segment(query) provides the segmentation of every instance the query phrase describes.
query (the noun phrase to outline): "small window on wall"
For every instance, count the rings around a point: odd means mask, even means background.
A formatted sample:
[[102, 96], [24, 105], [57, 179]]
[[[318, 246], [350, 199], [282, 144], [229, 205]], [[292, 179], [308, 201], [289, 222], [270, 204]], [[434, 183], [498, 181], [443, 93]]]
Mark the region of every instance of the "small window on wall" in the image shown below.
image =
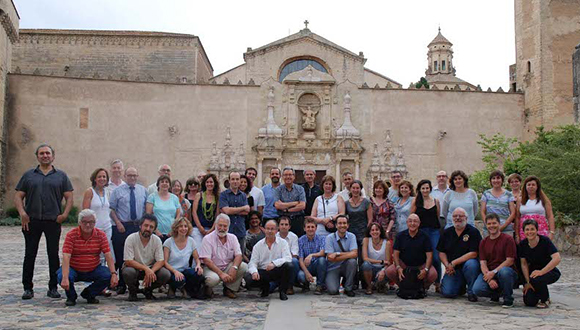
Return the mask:
[[531, 73], [532, 69], [531, 63], [529, 60], [527, 63], [527, 72], [530, 73]]
[[299, 59], [291, 62], [285, 65], [280, 74], [279, 81], [282, 82], [285, 77], [290, 73], [302, 70], [310, 65], [317, 70], [325, 73], [329, 73], [326, 69], [322, 64], [315, 60], [309, 59]]
[[434, 61], [434, 71], [438, 71], [438, 61]]
[[446, 69], [446, 61], [442, 61], [441, 66], [441, 70], [445, 71]]

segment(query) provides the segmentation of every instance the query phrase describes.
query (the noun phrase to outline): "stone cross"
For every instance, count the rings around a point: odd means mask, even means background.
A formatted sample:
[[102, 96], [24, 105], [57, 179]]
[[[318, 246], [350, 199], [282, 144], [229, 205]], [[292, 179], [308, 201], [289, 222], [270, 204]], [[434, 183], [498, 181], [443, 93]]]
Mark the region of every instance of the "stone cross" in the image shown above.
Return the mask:
[[307, 20], [304, 21], [305, 27], [305, 29], [309, 29], [308, 28], [309, 21]]

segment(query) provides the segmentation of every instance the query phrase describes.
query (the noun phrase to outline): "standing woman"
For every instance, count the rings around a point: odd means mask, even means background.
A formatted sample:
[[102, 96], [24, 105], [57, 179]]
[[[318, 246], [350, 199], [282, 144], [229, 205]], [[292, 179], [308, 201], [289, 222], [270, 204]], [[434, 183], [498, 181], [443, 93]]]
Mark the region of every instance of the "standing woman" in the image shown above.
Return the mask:
[[[104, 231], [107, 237], [111, 251], [113, 248], [111, 239], [112, 235], [112, 221], [110, 217], [110, 211], [109, 198], [110, 192], [108, 188], [109, 179], [109, 175], [107, 170], [103, 168], [98, 168], [90, 175], [91, 187], [86, 190], [83, 197], [82, 205], [82, 209], [92, 209], [96, 214], [96, 221], [95, 228]], [[101, 264], [105, 266], [104, 254], [101, 257]], [[112, 254], [114, 256], [113, 251]]]
[[[253, 208], [255, 204], [254, 198], [250, 193], [252, 189], [252, 182], [246, 175], [242, 174], [240, 176], [240, 181], [239, 190], [245, 193], [247, 198], [248, 204], [251, 210]], [[249, 218], [250, 217], [246, 216], [245, 224], [245, 228], [249, 228]]]
[[514, 205], [516, 205], [518, 200], [521, 199], [521, 183], [523, 179], [522, 176], [516, 173], [512, 173], [514, 174], [509, 175], [507, 179], [507, 181], [511, 189], [511, 192], [514, 197]]
[[458, 207], [462, 208], [467, 212], [467, 223], [475, 227], [475, 215], [478, 210], [478, 200], [476, 192], [468, 187], [468, 177], [462, 170], [456, 170], [451, 175], [449, 180], [450, 184], [449, 186], [450, 190], [444, 195], [442, 205], [442, 213], [446, 220], [446, 228], [453, 226], [452, 215], [453, 211]]
[[385, 284], [386, 274], [386, 268], [391, 264], [391, 249], [382, 226], [377, 223], [373, 222], [368, 227], [362, 243], [362, 256], [363, 262], [361, 268], [366, 285], [366, 289], [365, 294], [369, 295], [373, 293], [373, 288], [372, 283], [375, 278], [377, 284]]
[[346, 213], [348, 217], [349, 226], [348, 230], [356, 236], [359, 253], [362, 252], [360, 248], [365, 235], [366, 230], [371, 223], [373, 218], [373, 210], [370, 206], [370, 201], [366, 198], [362, 197], [361, 193], [363, 186], [359, 180], [354, 180], [351, 185], [350, 193], [351, 197], [346, 203]]
[[341, 196], [335, 193], [336, 189], [336, 182], [333, 176], [327, 175], [323, 177], [321, 184], [322, 184], [323, 194], [315, 199], [312, 209], [311, 216], [317, 225], [316, 234], [320, 236], [325, 237], [335, 230], [336, 232], [335, 223], [337, 216], [345, 213], [345, 203]]
[[421, 180], [416, 187], [417, 196], [412, 203], [410, 212], [417, 214], [420, 220], [420, 230], [424, 231], [429, 237], [433, 251], [433, 265], [437, 272], [437, 278], [435, 282], [435, 291], [439, 293], [440, 292], [441, 270], [441, 263], [439, 253], [436, 249], [440, 238], [440, 220], [439, 222], [440, 206], [439, 201], [431, 196], [432, 188], [431, 180]]
[[[186, 181], [186, 183], [184, 191], [184, 198], [189, 201], [193, 206], [194, 204], [195, 198], [198, 196], [200, 188], [200, 181], [198, 181], [194, 176]], [[191, 220], [192, 220], [191, 216], [191, 212], [187, 212], [187, 217]], [[192, 207], [189, 211], [193, 211]]]
[[182, 209], [181, 213], [182, 215], [186, 215], [188, 214], [192, 204], [189, 200], [184, 197], [183, 192], [183, 187], [180, 181], [178, 180], [173, 180], [171, 184], [171, 192], [179, 198], [179, 201]]
[[396, 216], [394, 206], [387, 198], [388, 186], [383, 180], [378, 180], [373, 185], [373, 193], [370, 199], [373, 212], [373, 218], [372, 222], [378, 223], [384, 230], [388, 240], [392, 242], [395, 235], [393, 228], [395, 225]]
[[481, 201], [481, 207], [480, 211], [483, 220], [488, 213], [494, 213], [498, 215], [500, 219], [500, 231], [513, 237], [514, 232], [513, 223], [512, 223], [516, 215], [514, 202], [515, 200], [512, 193], [503, 188], [505, 175], [501, 171], [495, 170], [490, 174], [489, 178], [492, 188], [487, 190], [482, 194]]
[[541, 188], [541, 184], [539, 178], [532, 176], [528, 176], [523, 183], [521, 198], [516, 207], [517, 214], [516, 215], [516, 236], [517, 242], [525, 238], [522, 224], [526, 220], [531, 219], [536, 221], [538, 225], [538, 235], [548, 236], [552, 240], [554, 239], [555, 229], [555, 221], [550, 200], [544, 193]]
[[193, 227], [192, 236], [197, 246], [201, 246], [203, 237], [213, 231], [214, 227], [214, 222], [218, 214], [217, 210], [219, 210], [219, 184], [216, 175], [211, 173], [204, 176], [201, 182], [201, 193], [197, 193], [191, 211], [191, 216], [193, 219]]
[[560, 255], [557, 249], [549, 238], [538, 234], [538, 223], [531, 219], [527, 219], [523, 224], [525, 234], [525, 238], [519, 243], [519, 250], [522, 272], [524, 276], [526, 283], [523, 288], [524, 302], [526, 306], [542, 308], [548, 308], [550, 303], [548, 285], [557, 281], [561, 274], [556, 266], [560, 263], [561, 259]]
[[153, 214], [158, 218], [158, 225], [155, 233], [164, 241], [171, 235], [171, 227], [174, 221], [175, 220], [180, 218], [181, 212], [181, 208], [178, 197], [173, 194], [169, 191], [171, 183], [170, 177], [166, 175], [162, 175], [158, 179], [156, 184], [158, 191], [151, 194], [147, 197], [146, 209], [146, 213]]
[[411, 213], [411, 206], [415, 195], [412, 183], [406, 180], [402, 180], [399, 186], [398, 199], [395, 204], [396, 222], [396, 229], [395, 229], [397, 233], [408, 229], [407, 224], [407, 219]]

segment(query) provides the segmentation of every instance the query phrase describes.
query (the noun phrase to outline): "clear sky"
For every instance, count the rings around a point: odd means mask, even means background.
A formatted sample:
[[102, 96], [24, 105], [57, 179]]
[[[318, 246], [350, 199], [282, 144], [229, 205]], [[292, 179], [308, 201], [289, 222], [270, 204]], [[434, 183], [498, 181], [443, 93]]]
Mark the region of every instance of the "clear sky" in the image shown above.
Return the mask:
[[139, 0], [14, 0], [21, 19], [20, 28], [132, 30], [186, 33], [199, 36], [212, 64], [216, 75], [243, 63], [243, 54], [248, 47], [256, 48], [296, 32], [304, 27], [304, 20], [308, 20], [311, 31], [356, 53], [363, 51], [367, 60], [366, 67], [385, 75], [407, 86], [424, 75], [427, 66], [426, 57], [428, 43], [435, 37], [439, 26], [444, 36], [454, 44], [454, 63], [458, 77], [476, 85], [507, 90], [509, 83], [508, 66], [515, 63], [514, 0], [490, 0], [482, 1], [448, 0], [431, 1], [427, 0], [331, 1], [324, 0], [260, 1]]

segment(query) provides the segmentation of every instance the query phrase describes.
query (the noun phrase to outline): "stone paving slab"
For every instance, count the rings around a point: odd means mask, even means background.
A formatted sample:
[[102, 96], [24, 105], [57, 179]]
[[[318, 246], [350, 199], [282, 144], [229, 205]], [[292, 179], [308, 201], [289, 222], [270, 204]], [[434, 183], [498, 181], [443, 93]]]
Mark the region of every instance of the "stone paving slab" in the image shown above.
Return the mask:
[[[355, 298], [340, 296], [314, 296], [311, 292], [302, 296], [290, 296], [289, 300], [300, 300], [288, 305], [288, 312], [284, 313], [284, 303], [277, 300], [277, 294], [271, 295], [271, 299], [257, 298], [257, 292], [241, 292], [238, 299], [232, 300], [222, 297], [220, 290], [216, 290], [217, 297], [208, 301], [187, 300], [179, 299], [171, 300], [165, 299], [163, 294], [156, 294], [160, 299], [153, 302], [142, 300], [135, 303], [126, 301], [127, 295], [102, 298], [100, 305], [87, 305], [83, 299], [79, 299], [75, 307], [64, 307], [64, 299], [51, 299], [46, 297], [47, 271], [48, 265], [44, 240], [42, 239], [37, 259], [34, 281], [35, 285], [35, 298], [27, 301], [21, 300], [22, 289], [21, 277], [24, 243], [20, 229], [15, 227], [0, 227], [0, 329], [123, 329], [262, 329], [268, 324], [277, 325], [275, 329], [281, 329], [280, 324], [290, 324], [301, 315], [308, 316], [307, 326], [295, 326], [295, 330], [320, 328], [327, 329], [483, 329], [580, 329], [580, 258], [565, 256], [560, 267], [563, 275], [559, 282], [551, 286], [552, 306], [546, 310], [523, 307], [520, 289], [515, 292], [516, 306], [507, 310], [481, 299], [478, 303], [469, 303], [464, 297], [456, 299], [444, 299], [432, 292], [426, 299], [416, 301], [399, 299], [393, 293], [365, 296], [360, 290]], [[268, 317], [289, 318], [282, 322], [278, 320], [267, 320]], [[66, 231], [71, 228], [64, 228], [62, 240]], [[80, 283], [78, 292], [83, 288]]]

